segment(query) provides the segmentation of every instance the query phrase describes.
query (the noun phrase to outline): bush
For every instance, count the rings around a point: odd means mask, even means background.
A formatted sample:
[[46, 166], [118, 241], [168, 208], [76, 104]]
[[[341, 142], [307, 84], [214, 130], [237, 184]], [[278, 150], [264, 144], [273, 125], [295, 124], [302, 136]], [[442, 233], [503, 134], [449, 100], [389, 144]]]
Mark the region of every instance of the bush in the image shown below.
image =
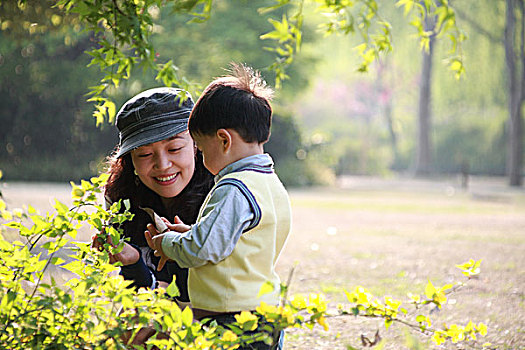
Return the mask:
[[[130, 282], [115, 274], [117, 268], [109, 263], [108, 252], [117, 253], [122, 246], [121, 233], [112, 227], [131, 218], [128, 211], [120, 212], [121, 206], [129, 207], [129, 203], [123, 202], [114, 203], [108, 211], [97, 203], [97, 195], [108, 177], [104, 175], [72, 186], [73, 207], [69, 208], [57, 201], [54, 206], [54, 212], [41, 215], [29, 205], [25, 210], [8, 210], [0, 199], [0, 212], [8, 227], [16, 230], [23, 241], [9, 242], [0, 237], [0, 250], [2, 257], [0, 268], [0, 349], [151, 349], [154, 345], [161, 349], [235, 349], [259, 340], [272, 344], [271, 329], [281, 330], [291, 327], [304, 327], [309, 330], [318, 325], [328, 330], [328, 318], [352, 316], [383, 319], [386, 328], [397, 322], [428, 336], [438, 345], [447, 342], [476, 344], [476, 336], [486, 334], [486, 325], [469, 322], [464, 326], [453, 324], [434, 329], [428, 307], [439, 308], [447, 301], [447, 294], [460, 288], [463, 284], [435, 286], [430, 281], [426, 287], [424, 296], [411, 295], [408, 304], [390, 297], [376, 298], [360, 285], [346, 294], [348, 304], [339, 306], [338, 311], [328, 310], [326, 298], [321, 294], [287, 296], [287, 285], [281, 288], [282, 301], [280, 305], [261, 304], [254, 313], [244, 311], [235, 316], [236, 322], [225, 328], [213, 322], [207, 325], [194, 321], [191, 309], [181, 310], [170, 298], [178, 293], [174, 280], [166, 290], [128, 289]], [[103, 251], [93, 250], [88, 242], [74, 242], [78, 228], [87, 224], [96, 230], [103, 241], [120, 242], [115, 246], [105, 243]], [[75, 276], [62, 285], [58, 285], [51, 275], [46, 282], [43, 275], [50, 266], [70, 272]], [[468, 278], [479, 273], [480, 261], [471, 260], [459, 267]], [[146, 327], [156, 332], [144, 345], [131, 345], [140, 330]], [[259, 293], [269, 293], [272, 287], [264, 283]], [[34, 253], [37, 247], [47, 252], [46, 258]], [[75, 251], [67, 257], [62, 254], [67, 246]], [[415, 309], [413, 313], [408, 312], [409, 307]]]
[[333, 182], [331, 172], [325, 167], [320, 166], [320, 163], [314, 162], [312, 158], [308, 157], [300, 157], [302, 153], [306, 153], [307, 146], [303, 144], [302, 137], [298, 128], [291, 115], [284, 113], [276, 113], [273, 117], [272, 123], [271, 136], [269, 141], [265, 146], [265, 151], [271, 155], [274, 160], [276, 172], [285, 186], [289, 187], [308, 186], [312, 185], [329, 184]]
[[436, 134], [435, 167], [439, 172], [446, 173], [460, 173], [466, 169], [472, 174], [495, 175], [505, 175], [505, 160], [506, 148], [505, 133], [503, 129], [504, 122], [499, 118], [494, 118], [486, 120], [480, 116], [472, 116], [468, 115], [463, 122], [455, 122], [454, 127], [447, 125], [437, 127]]

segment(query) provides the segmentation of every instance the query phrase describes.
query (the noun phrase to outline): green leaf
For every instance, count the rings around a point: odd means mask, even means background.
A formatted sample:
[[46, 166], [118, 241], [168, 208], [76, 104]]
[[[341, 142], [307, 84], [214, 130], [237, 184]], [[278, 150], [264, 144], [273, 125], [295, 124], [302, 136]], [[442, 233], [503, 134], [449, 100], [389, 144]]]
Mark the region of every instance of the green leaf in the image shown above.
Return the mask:
[[388, 318], [384, 320], [385, 324], [385, 328], [387, 329], [392, 325], [393, 321], [392, 319]]
[[64, 213], [69, 211], [69, 208], [64, 204], [57, 200], [55, 200], [55, 204], [54, 207], [57, 211], [60, 215], [60, 213]]
[[[116, 112], [116, 104], [111, 101], [107, 100], [104, 105], [106, 108], [108, 117], [108, 121], [109, 123], [113, 123], [115, 118]], [[114, 84], [117, 85], [119, 84]]]
[[0, 236], [0, 250], [7, 251], [11, 251], [13, 248], [13, 246], [8, 242], [3, 239], [4, 238]]
[[259, 298], [263, 295], [269, 294], [273, 292], [275, 288], [274, 287], [273, 283], [269, 281], [266, 281], [261, 287], [257, 295], [257, 298]]
[[113, 244], [116, 245], [120, 242], [120, 237], [121, 239], [120, 233], [113, 227], [109, 227], [109, 234], [111, 238]]
[[359, 315], [359, 311], [360, 312], [358, 307], [355, 307], [351, 309], [353, 315], [355, 316]]
[[179, 289], [176, 284], [176, 277], [174, 274], [172, 282], [169, 284], [166, 290], [167, 294], [171, 297], [173, 298], [181, 295]]
[[428, 299], [433, 299], [434, 296], [436, 292], [436, 289], [431, 282], [432, 281], [429, 281], [425, 288], [425, 294]]
[[53, 257], [51, 260], [51, 264], [56, 265], [60, 265], [64, 263], [65, 261], [65, 260], [59, 257]]
[[183, 325], [187, 326], [187, 327], [191, 326], [191, 325], [193, 321], [193, 314], [191, 308], [187, 307], [182, 311], [181, 317]]

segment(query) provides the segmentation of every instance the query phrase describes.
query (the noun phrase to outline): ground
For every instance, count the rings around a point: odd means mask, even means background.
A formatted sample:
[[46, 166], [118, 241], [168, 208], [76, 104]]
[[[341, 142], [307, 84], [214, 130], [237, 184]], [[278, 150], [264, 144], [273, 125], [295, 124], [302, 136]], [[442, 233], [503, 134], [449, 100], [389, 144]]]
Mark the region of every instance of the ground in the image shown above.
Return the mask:
[[[467, 285], [451, 295], [442, 310], [431, 315], [436, 327], [453, 323], [464, 325], [470, 320], [487, 324], [489, 332], [476, 346], [489, 342], [497, 349], [525, 349], [525, 192], [524, 188], [513, 190], [505, 185], [504, 179], [471, 179], [468, 188], [462, 188], [455, 179], [425, 181], [360, 178], [344, 178], [335, 188], [290, 189], [293, 214], [293, 231], [278, 264], [278, 271], [284, 281], [295, 265], [290, 288], [292, 293], [324, 292], [331, 308], [345, 302], [344, 290], [350, 290], [359, 285], [363, 286], [377, 297], [389, 295], [407, 302], [406, 293], [422, 294], [429, 279], [436, 286], [463, 281]], [[288, 330], [286, 338], [286, 349], [363, 349], [361, 335], [373, 340], [377, 329], [383, 340], [383, 349], [455, 349], [455, 345], [433, 346], [426, 338], [409, 331], [407, 326], [396, 324], [386, 330], [380, 321], [347, 316], [331, 318], [329, 332], [317, 328], [312, 331]], [[50, 200], [54, 198], [68, 203], [70, 186], [59, 184], [23, 184], [11, 183], [0, 188], [10, 208], [30, 204], [45, 211], [51, 208]], [[466, 281], [455, 266], [470, 259], [482, 260], [481, 273], [478, 278]], [[90, 233], [85, 230], [79, 239], [89, 240]]]

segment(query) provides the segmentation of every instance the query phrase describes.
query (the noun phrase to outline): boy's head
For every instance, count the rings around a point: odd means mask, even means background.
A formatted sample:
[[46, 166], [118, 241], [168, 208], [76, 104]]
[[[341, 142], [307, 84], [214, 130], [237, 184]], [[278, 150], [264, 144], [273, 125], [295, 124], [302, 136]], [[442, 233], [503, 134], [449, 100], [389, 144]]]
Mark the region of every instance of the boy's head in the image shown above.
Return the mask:
[[266, 84], [258, 72], [249, 67], [242, 65], [232, 64], [231, 75], [219, 78], [209, 84], [193, 108], [189, 122], [189, 129], [192, 136], [207, 136], [214, 135], [219, 129], [231, 129], [236, 131], [246, 143], [264, 144], [268, 140], [270, 133], [272, 110], [270, 103], [273, 92]]

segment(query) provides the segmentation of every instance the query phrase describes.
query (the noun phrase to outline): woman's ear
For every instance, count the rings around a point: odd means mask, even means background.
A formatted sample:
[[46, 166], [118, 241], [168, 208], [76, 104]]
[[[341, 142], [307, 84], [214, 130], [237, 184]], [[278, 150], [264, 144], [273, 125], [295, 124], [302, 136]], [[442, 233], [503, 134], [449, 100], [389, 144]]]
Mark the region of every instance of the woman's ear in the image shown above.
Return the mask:
[[222, 149], [226, 154], [231, 149], [232, 143], [232, 136], [230, 132], [226, 129], [218, 129], [216, 133], [222, 147]]

